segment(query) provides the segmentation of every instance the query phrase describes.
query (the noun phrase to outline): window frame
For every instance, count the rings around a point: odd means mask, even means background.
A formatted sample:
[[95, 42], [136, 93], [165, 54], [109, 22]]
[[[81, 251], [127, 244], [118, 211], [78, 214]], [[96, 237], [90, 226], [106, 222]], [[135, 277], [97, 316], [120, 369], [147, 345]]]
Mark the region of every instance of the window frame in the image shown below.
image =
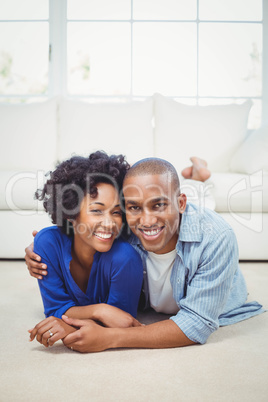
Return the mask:
[[[67, 20], [67, 0], [49, 0], [49, 47], [48, 51], [49, 65], [48, 94], [10, 95], [0, 94], [0, 98], [43, 98], [59, 96], [77, 99], [85, 98], [91, 100], [106, 100], [115, 99], [122, 100], [145, 99], [146, 96], [133, 95], [133, 26], [136, 22], [143, 23], [159, 22], [172, 23], [176, 22], [191, 23], [196, 23], [197, 28], [196, 32], [197, 38], [197, 89], [196, 96], [173, 95], [177, 100], [184, 99], [194, 99], [197, 105], [201, 99], [220, 99], [245, 100], [249, 99], [256, 100], [260, 100], [262, 104], [262, 125], [268, 124], [268, 73], [268, 59], [268, 0], [262, 0], [263, 12], [263, 19], [260, 21], [229, 21], [207, 20], [199, 19], [199, 0], [196, 0], [197, 4], [197, 14], [196, 19], [190, 20], [137, 20], [133, 19], [133, 0], [131, 0], [131, 18], [127, 20]], [[69, 94], [67, 90], [67, 24], [70, 22], [85, 22], [104, 23], [102, 22], [130, 23], [131, 27], [131, 71], [130, 93], [125, 95], [90, 95]], [[226, 97], [222, 96], [199, 96], [199, 89], [199, 28], [201, 23], [228, 23], [241, 24], [245, 23], [262, 24], [262, 47], [263, 51], [262, 58], [262, 96], [247, 97], [243, 96], [238, 97], [230, 96]], [[28, 20], [23, 21], [28, 22]]]

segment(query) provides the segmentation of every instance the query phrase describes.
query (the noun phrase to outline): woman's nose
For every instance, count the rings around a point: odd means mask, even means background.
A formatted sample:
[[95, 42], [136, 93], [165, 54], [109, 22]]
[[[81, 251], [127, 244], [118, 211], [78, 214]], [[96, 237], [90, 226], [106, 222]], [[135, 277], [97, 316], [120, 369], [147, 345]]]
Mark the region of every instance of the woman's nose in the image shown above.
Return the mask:
[[102, 222], [102, 226], [108, 229], [112, 229], [115, 225], [115, 223], [114, 219], [110, 216], [106, 215], [103, 220]]

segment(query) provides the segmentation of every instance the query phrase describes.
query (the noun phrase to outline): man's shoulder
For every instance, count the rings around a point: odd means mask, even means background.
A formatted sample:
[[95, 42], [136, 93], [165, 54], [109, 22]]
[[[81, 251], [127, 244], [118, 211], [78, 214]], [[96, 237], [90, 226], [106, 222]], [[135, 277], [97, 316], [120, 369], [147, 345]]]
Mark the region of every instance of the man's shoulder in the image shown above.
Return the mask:
[[183, 214], [182, 221], [180, 227], [180, 231], [179, 240], [188, 242], [192, 242], [197, 244], [201, 242], [204, 244], [213, 242], [219, 237], [226, 236], [232, 238], [233, 236], [233, 230], [229, 224], [216, 212], [200, 206], [188, 203], [185, 211]]
[[187, 207], [185, 212], [187, 217], [187, 220], [191, 221], [193, 219], [197, 219], [198, 220], [200, 224], [201, 230], [208, 226], [212, 226], [214, 229], [215, 233], [219, 231], [228, 230], [232, 230], [232, 228], [224, 219], [220, 214], [213, 210], [200, 206], [191, 203], [187, 203]]

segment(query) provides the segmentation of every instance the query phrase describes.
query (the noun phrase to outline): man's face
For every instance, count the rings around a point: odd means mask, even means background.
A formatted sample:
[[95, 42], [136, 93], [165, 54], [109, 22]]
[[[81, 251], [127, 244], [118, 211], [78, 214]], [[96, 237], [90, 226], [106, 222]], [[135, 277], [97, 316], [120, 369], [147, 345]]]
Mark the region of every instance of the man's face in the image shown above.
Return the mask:
[[123, 190], [125, 200], [126, 216], [128, 224], [133, 232], [140, 240], [143, 246], [146, 250], [161, 254], [167, 253], [175, 249], [178, 238], [180, 218], [180, 214], [183, 213], [186, 207], [186, 196], [182, 194], [178, 196], [172, 182], [169, 174], [154, 175], [136, 176], [127, 178], [124, 183]]

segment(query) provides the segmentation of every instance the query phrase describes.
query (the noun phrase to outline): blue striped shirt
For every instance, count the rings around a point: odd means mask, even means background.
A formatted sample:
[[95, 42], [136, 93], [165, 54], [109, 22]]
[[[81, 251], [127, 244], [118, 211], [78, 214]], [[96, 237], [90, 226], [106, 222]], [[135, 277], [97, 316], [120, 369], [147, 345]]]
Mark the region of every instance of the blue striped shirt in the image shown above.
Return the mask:
[[[171, 318], [179, 327], [189, 339], [197, 343], [205, 343], [210, 334], [214, 332], [218, 327], [235, 323], [263, 312], [262, 306], [256, 302], [246, 303], [247, 297], [247, 290], [244, 278], [238, 264], [239, 257], [236, 237], [231, 227], [216, 212], [203, 208], [201, 213], [198, 206], [188, 203], [185, 211], [182, 216], [178, 241], [176, 247], [177, 255], [171, 272], [171, 283], [173, 291], [173, 296], [179, 308], [179, 312]], [[144, 270], [143, 290], [145, 298], [145, 306], [150, 307], [146, 262], [147, 253], [136, 236], [132, 236], [129, 241], [142, 257]]]

